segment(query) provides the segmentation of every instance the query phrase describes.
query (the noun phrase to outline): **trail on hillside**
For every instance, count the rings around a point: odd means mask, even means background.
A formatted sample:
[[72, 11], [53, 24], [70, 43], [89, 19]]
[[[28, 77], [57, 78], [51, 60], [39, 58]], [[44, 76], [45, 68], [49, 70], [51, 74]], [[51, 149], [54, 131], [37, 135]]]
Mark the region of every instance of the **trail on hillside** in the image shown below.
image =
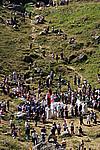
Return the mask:
[[[35, 29], [36, 31], [36, 24], [35, 26], [33, 22], [32, 24], [32, 19], [30, 24], [32, 28], [31, 33], [32, 31], [31, 36], [33, 44], [34, 44], [35, 39], [38, 37], [39, 33], [39, 32], [36, 33]], [[82, 74], [79, 73], [76, 69], [76, 68], [70, 65], [67, 65], [67, 68], [74, 72], [76, 74], [82, 79], [80, 80], [84, 80], [84, 76], [83, 78]], [[47, 55], [48, 56], [42, 58], [45, 60], [47, 60], [47, 59], [52, 61], [52, 59], [50, 55], [51, 54]], [[37, 25], [37, 26], [39, 29], [43, 29], [42, 24], [41, 27]], [[40, 56], [42, 55], [38, 53], [39, 57]], [[41, 47], [38, 48], [41, 49]], [[65, 65], [64, 64], [64, 66], [65, 66]]]

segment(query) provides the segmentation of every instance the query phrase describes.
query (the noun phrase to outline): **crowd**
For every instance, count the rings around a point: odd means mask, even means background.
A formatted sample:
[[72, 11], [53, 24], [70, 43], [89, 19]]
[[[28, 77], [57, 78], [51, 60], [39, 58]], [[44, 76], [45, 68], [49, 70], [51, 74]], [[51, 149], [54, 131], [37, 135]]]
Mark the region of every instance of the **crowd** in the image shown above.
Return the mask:
[[[20, 135], [20, 128], [21, 127], [17, 128], [14, 122], [14, 118], [16, 115], [16, 119], [21, 120], [25, 120], [25, 134], [26, 140], [32, 139], [33, 144], [35, 145], [41, 141], [45, 142], [47, 138], [49, 143], [50, 142], [53, 140], [54, 143], [59, 146], [59, 144], [57, 141], [57, 136], [64, 134], [68, 136], [72, 136], [77, 133], [74, 132], [76, 132], [76, 128], [78, 128], [78, 134], [79, 136], [83, 136], [84, 134], [82, 127], [86, 122], [87, 125], [96, 124], [97, 124], [97, 117], [96, 112], [91, 109], [91, 111], [88, 111], [88, 107], [90, 107], [94, 109], [98, 109], [100, 112], [100, 90], [98, 89], [92, 88], [90, 84], [85, 80], [81, 84], [81, 79], [76, 74], [73, 79], [73, 83], [76, 87], [77, 85], [77, 90], [72, 90], [70, 82], [67, 83], [65, 93], [60, 90], [53, 92], [51, 88], [54, 81], [54, 71], [53, 73], [52, 69], [50, 73], [45, 80], [44, 86], [43, 86], [42, 84], [43, 84], [41, 80], [38, 81], [38, 89], [36, 90], [25, 83], [26, 79], [24, 75], [17, 74], [16, 72], [13, 72], [12, 75], [6, 76], [4, 78], [0, 85], [1, 89], [1, 94], [9, 95], [12, 98], [20, 99], [22, 101], [17, 107], [17, 112], [11, 116], [10, 120], [11, 134], [13, 138], [16, 138], [16, 136]], [[0, 104], [0, 122], [3, 118], [5, 114], [5, 113], [10, 111], [10, 109], [9, 105], [10, 101], [8, 100], [7, 102], [3, 101]], [[60, 118], [63, 120], [63, 124], [57, 123], [54, 122], [52, 125], [49, 136], [47, 137], [45, 124], [47, 123], [49, 119], [57, 119]], [[73, 121], [72, 120], [68, 126], [67, 119], [71, 118], [72, 119], [76, 117], [78, 117], [80, 126], [78, 127], [75, 126]], [[41, 136], [38, 135], [35, 129], [36, 125], [37, 127], [40, 122], [43, 124], [43, 128], [41, 130]], [[48, 90], [45, 95], [41, 94], [41, 89], [43, 90], [44, 87], [45, 86]], [[36, 122], [34, 127], [32, 130], [30, 127], [30, 121]], [[60, 74], [58, 78], [58, 83], [62, 85], [62, 78]]]

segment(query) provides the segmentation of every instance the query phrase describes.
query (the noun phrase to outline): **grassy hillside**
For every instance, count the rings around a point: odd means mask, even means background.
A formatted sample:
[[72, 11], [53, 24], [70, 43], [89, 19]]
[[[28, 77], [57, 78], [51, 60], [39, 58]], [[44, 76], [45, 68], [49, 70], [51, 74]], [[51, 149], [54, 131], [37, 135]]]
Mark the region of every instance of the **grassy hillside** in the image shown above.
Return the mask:
[[[5, 74], [12, 71], [12, 70], [16, 70], [20, 71], [26, 69], [27, 69], [27, 64], [23, 62], [23, 56], [26, 54], [34, 53], [34, 49], [37, 53], [41, 53], [44, 49], [46, 50], [46, 54], [54, 52], [60, 54], [62, 48], [64, 52], [64, 56], [68, 58], [70, 56], [68, 55], [77, 54], [83, 54], [83, 53], [88, 55], [88, 59], [86, 62], [80, 63], [72, 63], [68, 65], [74, 66], [76, 70], [82, 74], [84, 78], [88, 79], [92, 84], [98, 86], [97, 79], [97, 73], [99, 73], [100, 63], [99, 57], [100, 55], [100, 46], [95, 43], [93, 43], [92, 39], [92, 35], [99, 35], [100, 29], [100, 23], [99, 19], [100, 13], [100, 7], [99, 3], [93, 2], [90, 3], [73, 3], [68, 6], [61, 7], [55, 8], [49, 8], [38, 10], [34, 8], [30, 7], [27, 8], [28, 11], [32, 11], [33, 15], [33, 19], [35, 15], [40, 14], [44, 15], [46, 21], [44, 24], [40, 25], [30, 25], [31, 21], [27, 19], [26, 23], [25, 24], [20, 22], [20, 31], [15, 31], [11, 28], [4, 25], [0, 24], [0, 59], [1, 63], [0, 65], [4, 67], [3, 68], [1, 73]], [[53, 26], [57, 29], [61, 29], [67, 36], [67, 40], [63, 39], [62, 36], [57, 36], [54, 34], [50, 34], [46, 36], [41, 36], [40, 37], [39, 32], [43, 30], [43, 28], [49, 26], [51, 31], [51, 27]], [[31, 27], [36, 29], [33, 31], [34, 37], [35, 35], [34, 40], [33, 47], [31, 51], [29, 49], [29, 36], [31, 33]], [[79, 45], [74, 48], [69, 43], [68, 45], [68, 41], [70, 37], [74, 37]], [[8, 11], [0, 9], [0, 16], [3, 16], [3, 18], [9, 18], [10, 14]], [[38, 65], [43, 65], [40, 67], [44, 67], [44, 62], [43, 58], [39, 58], [39, 60], [36, 60]], [[53, 68], [55, 71], [55, 67], [62, 65], [64, 68], [63, 62], [59, 62], [59, 64], [58, 65], [55, 61], [55, 64]], [[48, 59], [45, 59], [45, 67], [48, 68]], [[64, 75], [65, 77], [66, 79], [66, 75]]]
[[[73, 37], [75, 37], [78, 44], [82, 43], [84, 45], [81, 47], [77, 48], [73, 48], [69, 45], [67, 40], [63, 40], [62, 37], [52, 35], [42, 36], [38, 36], [35, 41], [36, 42], [43, 47], [47, 47], [47, 48], [49, 52], [52, 51], [60, 53], [63, 48], [64, 52], [65, 57], [69, 57], [69, 55], [77, 53], [77, 55], [81, 53], [84, 53], [88, 55], [88, 59], [86, 62], [77, 64], [72, 63], [71, 65], [75, 67], [79, 72], [93, 84], [97, 85], [96, 78], [97, 73], [99, 72], [100, 64], [99, 58], [100, 56], [100, 49], [99, 45], [93, 44], [92, 40], [92, 36], [95, 32], [96, 35], [99, 35], [100, 29], [100, 23], [99, 19], [100, 13], [100, 5], [97, 3], [80, 3], [82, 4], [77, 3], [73, 3], [68, 6], [55, 8], [49, 8], [45, 10], [40, 10], [37, 14], [37, 11], [33, 9], [34, 15], [38, 14], [42, 14], [44, 15], [47, 22], [45, 24], [45, 26], [48, 25], [51, 27], [53, 26], [57, 29], [61, 28], [60, 29], [66, 34], [68, 38]], [[48, 22], [51, 21], [50, 25]], [[38, 28], [39, 30], [39, 27], [35, 27]], [[81, 68], [81, 70], [78, 69]]]

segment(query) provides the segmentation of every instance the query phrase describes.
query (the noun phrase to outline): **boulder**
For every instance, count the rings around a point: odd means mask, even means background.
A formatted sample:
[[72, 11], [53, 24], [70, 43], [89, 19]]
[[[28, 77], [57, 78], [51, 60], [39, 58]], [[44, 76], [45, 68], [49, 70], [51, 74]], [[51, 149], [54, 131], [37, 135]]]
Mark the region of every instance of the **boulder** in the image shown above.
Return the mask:
[[73, 63], [86, 61], [87, 59], [87, 55], [85, 54], [80, 54], [80, 55], [76, 57], [76, 58], [72, 60]]
[[27, 55], [25, 56], [24, 57], [23, 61], [28, 63], [32, 63], [33, 61], [32, 57]]
[[31, 56], [29, 57], [36, 59], [40, 57], [40, 56], [34, 53], [29, 55]]
[[36, 24], [40, 24], [44, 22], [44, 16], [40, 15], [36, 15], [34, 19], [35, 23]]
[[93, 42], [96, 44], [100, 44], [100, 36], [93, 36], [95, 37], [91, 37], [93, 38]]
[[77, 57], [75, 54], [73, 54], [69, 56], [68, 62], [70, 62]]
[[8, 8], [10, 10], [21, 12], [23, 12], [24, 14], [25, 10], [24, 7], [21, 5], [14, 4], [10, 4], [5, 7]]
[[67, 131], [65, 131], [61, 133], [61, 137], [63, 138], [66, 137], [70, 137], [71, 136], [69, 132]]
[[45, 35], [48, 34], [44, 31], [42, 31], [38, 34], [41, 35]]

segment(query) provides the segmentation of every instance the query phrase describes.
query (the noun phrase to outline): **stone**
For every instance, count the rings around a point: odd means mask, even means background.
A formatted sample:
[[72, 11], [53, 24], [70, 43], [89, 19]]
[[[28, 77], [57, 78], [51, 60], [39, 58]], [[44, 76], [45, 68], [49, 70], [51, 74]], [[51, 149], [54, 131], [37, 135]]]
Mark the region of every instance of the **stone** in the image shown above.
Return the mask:
[[73, 54], [69, 56], [68, 62], [70, 62], [77, 57], [75, 54]]
[[28, 63], [32, 63], [33, 61], [32, 57], [27, 55], [25, 56], [24, 57], [23, 61]]
[[63, 131], [65, 132], [62, 132], [61, 136], [62, 138], [71, 136], [70, 133], [67, 132], [67, 131]]
[[34, 19], [35, 23], [36, 24], [40, 24], [44, 22], [44, 16], [40, 15], [36, 15]]
[[7, 8], [10, 10], [12, 10], [20, 12], [24, 12], [25, 11], [23, 6], [22, 5], [10, 4], [6, 6], [8, 7]]
[[38, 34], [41, 35], [46, 35], [46, 32], [44, 31], [42, 31]]
[[100, 36], [97, 36], [93, 37], [93, 42], [96, 44], [100, 44]]
[[30, 57], [36, 59], [40, 57], [40, 56], [34, 53], [35, 54], [30, 54]]
[[76, 57], [76, 58], [72, 60], [73, 63], [86, 61], [87, 59], [87, 55], [85, 54], [80, 54], [80, 55]]

